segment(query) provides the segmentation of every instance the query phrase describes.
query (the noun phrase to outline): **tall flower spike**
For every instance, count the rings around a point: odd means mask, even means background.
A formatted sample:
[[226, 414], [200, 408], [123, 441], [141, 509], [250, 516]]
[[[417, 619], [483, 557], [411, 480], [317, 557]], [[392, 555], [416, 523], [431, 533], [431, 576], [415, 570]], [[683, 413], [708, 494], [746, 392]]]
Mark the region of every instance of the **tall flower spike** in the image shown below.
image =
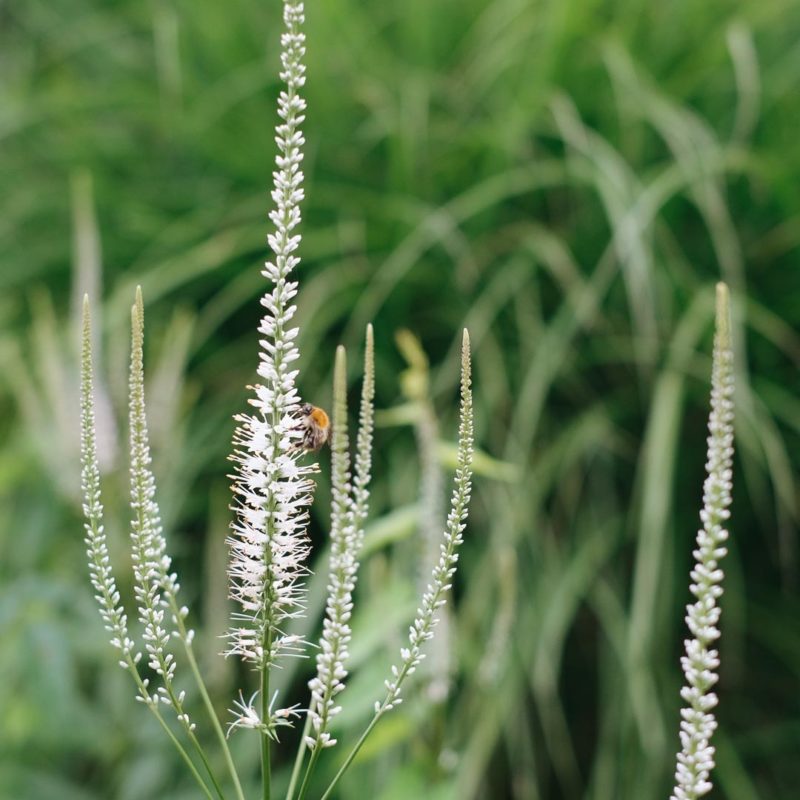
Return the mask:
[[[277, 153], [272, 194], [275, 207], [269, 216], [276, 230], [267, 237], [274, 256], [262, 272], [273, 284], [261, 302], [266, 310], [259, 327], [261, 349], [258, 373], [262, 381], [250, 402], [256, 413], [239, 416], [232, 459], [236, 463], [233, 535], [229, 538], [231, 595], [242, 608], [234, 617], [227, 653], [243, 657], [264, 674], [281, 655], [301, 652], [303, 643], [282, 631], [287, 620], [303, 612], [304, 589], [300, 581], [307, 571], [303, 565], [309, 550], [306, 529], [313, 488], [311, 476], [317, 465], [301, 465], [299, 399], [295, 385], [297, 371], [291, 368], [300, 355], [294, 343], [299, 329], [289, 326], [297, 308], [291, 303], [297, 292], [297, 282], [288, 279], [300, 260], [295, 254], [301, 238], [294, 231], [301, 219], [299, 205], [303, 197], [301, 164], [304, 139], [299, 127], [304, 119], [305, 101], [297, 94], [304, 83], [303, 3], [286, 0], [284, 7], [285, 32], [281, 36], [281, 77], [287, 87], [279, 94], [278, 113], [283, 121], [276, 128]], [[260, 698], [265, 712], [270, 698]]]
[[[145, 626], [145, 639], [149, 665], [163, 678], [165, 685], [156, 693], [150, 693], [149, 680], [140, 676], [138, 664], [142, 655], [128, 635], [127, 620], [111, 569], [106, 538], [103, 529], [92, 383], [91, 329], [88, 297], [84, 296], [81, 372], [81, 451], [86, 539], [91, 579], [106, 627], [112, 634], [111, 644], [120, 652], [120, 665], [129, 672], [137, 687], [137, 699], [148, 707], [178, 751], [205, 796], [212, 800], [211, 792], [186, 750], [172, 732], [159, 711], [159, 701], [173, 707], [188, 737], [200, 755], [214, 787], [221, 797], [221, 792], [193, 732], [194, 726], [182, 709], [183, 693], [175, 695], [171, 688], [175, 662], [165, 650], [168, 635], [160, 626], [164, 613], [160, 606], [161, 567], [168, 571], [169, 563], [157, 538], [161, 535], [157, 508], [150, 520], [145, 520], [149, 502], [153, 502], [154, 483], [147, 479], [149, 459], [145, 424], [142, 361], [142, 312], [141, 293], [137, 290], [137, 304], [132, 308], [133, 338], [131, 373], [131, 433], [132, 457], [144, 471], [135, 476], [132, 462], [132, 494], [136, 518], [133, 525], [133, 559], [140, 616]], [[177, 592], [177, 584], [172, 577], [168, 585]], [[160, 530], [154, 539], [154, 526]]]
[[364, 362], [364, 373], [360, 405], [359, 424], [356, 446], [355, 469], [353, 484], [353, 503], [352, 507], [353, 523], [357, 538], [356, 547], [360, 550], [364, 537], [364, 530], [369, 504], [369, 485], [371, 478], [373, 433], [374, 427], [374, 404], [375, 382], [374, 351], [374, 334], [372, 324], [368, 324], [366, 331]]
[[103, 508], [100, 495], [100, 477], [97, 454], [95, 416], [93, 394], [92, 341], [90, 313], [88, 296], [84, 296], [81, 369], [81, 483], [84, 500], [83, 509], [86, 520], [85, 525], [87, 551], [91, 582], [96, 592], [95, 596], [106, 628], [112, 634], [111, 645], [120, 651], [120, 665], [126, 670], [139, 661], [141, 654], [135, 651], [135, 644], [128, 634], [127, 617], [120, 602], [120, 595], [111, 569], [109, 553], [103, 523]]
[[707, 475], [704, 485], [703, 508], [700, 515], [703, 525], [697, 536], [697, 549], [693, 552], [695, 564], [691, 572], [690, 589], [697, 601], [687, 606], [686, 623], [693, 638], [685, 640], [686, 655], [680, 660], [687, 681], [680, 694], [687, 705], [681, 712], [680, 734], [681, 752], [677, 754], [675, 786], [670, 800], [695, 800], [711, 791], [710, 773], [714, 765], [714, 747], [709, 743], [717, 724], [712, 711], [719, 701], [711, 689], [718, 680], [719, 654], [711, 645], [721, 636], [718, 627], [720, 612], [717, 602], [722, 593], [721, 581], [724, 575], [718, 564], [727, 551], [724, 545], [729, 533], [724, 526], [730, 515], [728, 508], [731, 503], [734, 405], [733, 356], [731, 345], [728, 288], [720, 282], [717, 287], [716, 327], [712, 371], [711, 410], [709, 420]]
[[[402, 330], [396, 334], [396, 341], [409, 366], [402, 378], [403, 392], [416, 407], [414, 428], [420, 469], [418, 526], [420, 543], [419, 554], [418, 586], [421, 592], [426, 588], [432, 566], [438, 561], [440, 549], [441, 531], [444, 520], [445, 480], [438, 452], [439, 440], [439, 426], [434, 406], [430, 396], [430, 367], [428, 358], [417, 339], [410, 331]], [[441, 609], [439, 620], [439, 632], [431, 644], [428, 657], [423, 668], [423, 681], [425, 694], [432, 703], [442, 703], [450, 692], [451, 674], [451, 623], [446, 605]]]
[[[152, 471], [145, 403], [143, 354], [144, 330], [144, 310], [141, 288], [137, 287], [136, 300], [131, 312], [132, 334], [129, 399], [130, 439], [131, 508], [133, 516], [131, 524], [132, 559], [135, 582], [134, 587], [140, 620], [144, 626], [145, 648], [148, 654], [148, 664], [162, 680], [163, 684], [151, 698], [154, 703], [159, 701], [174, 709], [179, 721], [189, 733], [195, 728], [183, 706], [184, 693], [176, 691], [174, 685], [176, 662], [169, 648], [170, 633], [167, 629], [166, 611], [174, 602], [179, 587], [175, 574], [170, 572], [171, 560], [166, 551], [166, 544], [158, 506], [155, 499], [156, 485]], [[178, 622], [173, 613], [172, 622]]]
[[[140, 621], [144, 627], [143, 637], [148, 655], [148, 664], [168, 685], [172, 682], [175, 666], [174, 661], [167, 662], [168, 632], [163, 628], [164, 612], [161, 592], [158, 583], [158, 557], [155, 530], [160, 527], [159, 514], [154, 504], [155, 482], [149, 469], [150, 459], [144, 406], [143, 359], [143, 324], [137, 303], [131, 310], [132, 341], [129, 390], [131, 505], [132, 516], [131, 525], [132, 563], [134, 575], [134, 590]], [[151, 701], [156, 704], [159, 700], [159, 694], [152, 694]]]
[[[136, 371], [131, 373], [131, 400], [130, 407], [132, 472], [135, 471], [134, 481], [140, 484], [142, 492], [142, 514], [146, 518], [152, 545], [151, 559], [153, 568], [152, 580], [157, 581], [165, 599], [164, 605], [175, 607], [180, 586], [175, 572], [171, 572], [172, 560], [168, 553], [158, 505], [155, 498], [155, 479], [150, 466], [151, 462], [149, 438], [145, 408], [143, 360], [144, 326], [144, 307], [141, 287], [137, 285], [132, 315], [132, 333]], [[193, 631], [184, 632], [180, 625], [182, 635], [188, 635], [190, 642], [193, 637]], [[174, 624], [178, 624], [178, 619], [173, 619]], [[179, 613], [176, 607], [174, 614]]]
[[372, 326], [368, 325], [364, 361], [364, 373], [356, 454], [356, 467], [352, 489], [350, 483], [350, 465], [347, 414], [345, 350], [341, 346], [337, 349], [334, 373], [332, 442], [332, 496], [330, 574], [323, 632], [317, 657], [317, 676], [310, 681], [311, 697], [309, 711], [314, 735], [306, 737], [306, 743], [313, 749], [328, 747], [337, 744], [328, 731], [331, 720], [341, 709], [333, 700], [344, 688], [347, 675], [348, 646], [351, 638], [350, 620], [359, 564], [359, 555], [364, 537], [364, 529], [368, 508], [373, 419], [374, 377], [374, 347]]
[[356, 533], [353, 523], [350, 493], [350, 462], [347, 417], [346, 376], [346, 357], [344, 347], [337, 347], [334, 371], [332, 436], [331, 440], [332, 462], [332, 490], [330, 574], [323, 631], [317, 656], [317, 676], [309, 682], [311, 697], [309, 709], [314, 734], [305, 739], [310, 748], [333, 746], [336, 742], [328, 732], [330, 720], [342, 709], [334, 703], [335, 696], [344, 689], [343, 679], [348, 675], [344, 665], [349, 656], [348, 648], [351, 637], [350, 620], [352, 609], [352, 593], [355, 587], [355, 577], [358, 565], [356, 547]]
[[[432, 571], [431, 580], [424, 593], [414, 621], [409, 630], [409, 646], [401, 648], [401, 660], [399, 666], [391, 666], [392, 679], [385, 681], [386, 695], [383, 701], [375, 703], [373, 718], [345, 759], [323, 795], [321, 800], [329, 800], [336, 786], [383, 715], [402, 702], [401, 689], [407, 677], [413, 674], [426, 655], [421, 651], [424, 643], [433, 638], [438, 619], [435, 613], [445, 605], [445, 595], [450, 588], [458, 560], [457, 550], [463, 540], [471, 492], [473, 444], [473, 414], [471, 384], [470, 336], [465, 328], [462, 340], [461, 367], [461, 400], [457, 465], [450, 509], [440, 547], [440, 556]], [[320, 752], [316, 748], [314, 757]], [[305, 796], [301, 788], [300, 797]]]
[[457, 465], [450, 509], [438, 560], [432, 571], [431, 580], [424, 593], [414, 621], [409, 630], [409, 646], [402, 648], [400, 666], [392, 666], [392, 679], [385, 681], [387, 693], [383, 703], [376, 702], [375, 711], [378, 716], [401, 703], [401, 686], [407, 676], [412, 675], [425, 656], [421, 649], [424, 642], [432, 639], [437, 621], [436, 613], [446, 602], [444, 596], [451, 587], [451, 582], [456, 570], [458, 555], [457, 550], [463, 541], [462, 533], [465, 528], [471, 492], [471, 468], [473, 452], [473, 416], [471, 384], [470, 336], [465, 328], [462, 341], [461, 402]]

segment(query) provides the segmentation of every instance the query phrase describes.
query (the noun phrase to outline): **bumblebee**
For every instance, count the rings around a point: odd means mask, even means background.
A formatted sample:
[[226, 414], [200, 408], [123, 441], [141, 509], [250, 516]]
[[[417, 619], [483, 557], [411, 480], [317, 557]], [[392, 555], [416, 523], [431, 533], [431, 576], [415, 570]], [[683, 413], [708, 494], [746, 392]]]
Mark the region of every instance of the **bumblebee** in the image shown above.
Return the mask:
[[330, 433], [330, 420], [328, 415], [324, 410], [309, 403], [303, 403], [300, 408], [301, 419], [299, 428], [304, 431], [302, 441], [299, 446], [308, 451], [318, 452], [328, 440]]

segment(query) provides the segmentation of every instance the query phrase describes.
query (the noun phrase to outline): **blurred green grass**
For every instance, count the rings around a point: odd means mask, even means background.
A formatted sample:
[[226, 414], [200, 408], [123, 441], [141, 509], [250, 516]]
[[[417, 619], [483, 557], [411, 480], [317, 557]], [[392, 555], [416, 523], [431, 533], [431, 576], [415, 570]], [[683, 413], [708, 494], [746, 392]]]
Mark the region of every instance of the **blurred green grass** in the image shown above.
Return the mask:
[[[738, 415], [732, 538], [723, 615], [718, 793], [733, 800], [795, 797], [800, 739], [797, 525], [800, 361], [800, 139], [800, 8], [787, 0], [577, 3], [513, 0], [388, 4], [334, 0], [308, 7], [307, 186], [300, 309], [303, 394], [326, 405], [335, 344], [342, 340], [356, 357], [366, 321], [376, 325], [378, 408], [403, 406], [395, 331], [413, 330], [433, 364], [429, 398], [439, 413], [444, 468], [454, 431], [459, 329], [468, 324], [475, 347], [477, 440], [491, 460], [477, 484], [452, 621], [458, 668], [446, 707], [431, 710], [422, 690], [380, 728], [339, 793], [342, 800], [371, 797], [653, 798], [667, 796], [677, 743], [679, 663], [689, 563], [701, 494], [714, 282], [722, 277], [734, 290]], [[189, 798], [193, 791], [115, 667], [91, 599], [83, 556], [78, 488], [75, 300], [102, 267], [101, 358], [110, 536], [117, 567], [125, 568], [125, 394], [128, 307], [140, 282], [148, 305], [149, 408], [162, 507], [173, 551], [202, 636], [220, 707], [248, 677], [215, 657], [226, 617], [224, 574], [229, 435], [253, 377], [272, 162], [279, 9], [278, 2], [8, 0], [0, 6], [0, 498], [0, 798]], [[339, 740], [354, 735], [371, 705], [413, 605], [419, 468], [410, 421], [399, 409], [378, 432], [373, 540], [359, 593], [353, 656], [358, 668], [346, 695]], [[323, 558], [327, 499], [324, 468], [314, 519], [315, 542]], [[288, 693], [303, 701], [304, 664], [281, 675]], [[252, 741], [236, 737], [239, 758], [256, 767]], [[289, 736], [277, 767], [285, 780], [293, 742]], [[312, 611], [320, 611], [322, 577], [312, 581]]]

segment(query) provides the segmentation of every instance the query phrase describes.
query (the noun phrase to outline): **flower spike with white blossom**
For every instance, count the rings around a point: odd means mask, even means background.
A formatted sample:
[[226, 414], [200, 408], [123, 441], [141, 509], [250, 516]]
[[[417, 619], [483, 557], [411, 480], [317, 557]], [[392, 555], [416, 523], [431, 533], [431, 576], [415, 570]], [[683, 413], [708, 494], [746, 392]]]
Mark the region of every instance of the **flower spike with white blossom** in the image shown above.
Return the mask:
[[709, 743], [717, 724], [712, 712], [719, 700], [711, 689], [718, 680], [719, 654], [711, 645], [721, 636], [718, 627], [720, 612], [717, 602], [722, 593], [721, 581], [724, 575], [718, 564], [727, 552], [725, 545], [729, 533], [724, 526], [730, 515], [732, 480], [734, 389], [728, 290], [724, 283], [717, 284], [716, 326], [712, 370], [711, 410], [709, 420], [707, 471], [703, 495], [702, 526], [697, 535], [697, 548], [693, 553], [696, 561], [691, 573], [690, 590], [697, 600], [687, 607], [686, 623], [693, 638], [685, 640], [686, 655], [680, 660], [687, 681], [680, 694], [687, 705], [681, 712], [680, 734], [681, 750], [678, 754], [675, 777], [676, 783], [670, 800], [695, 800], [711, 791], [710, 772], [714, 765], [714, 747]]
[[305, 560], [310, 550], [306, 530], [314, 485], [309, 476], [318, 470], [317, 464], [301, 464], [305, 451], [298, 445], [303, 433], [299, 425], [300, 402], [295, 383], [299, 353], [295, 343], [299, 328], [290, 326], [297, 307], [293, 303], [298, 284], [289, 278], [301, 259], [295, 254], [301, 237], [295, 230], [301, 219], [299, 204], [303, 198], [301, 162], [304, 140], [300, 127], [304, 119], [305, 102], [298, 93], [304, 83], [303, 3], [292, 0], [284, 0], [284, 31], [281, 38], [281, 77], [286, 86], [278, 98], [278, 113], [282, 120], [275, 130], [278, 149], [272, 196], [275, 206], [269, 216], [276, 229], [267, 239], [273, 255], [263, 272], [273, 286], [260, 301], [266, 309], [259, 328], [261, 349], [258, 374], [262, 382], [254, 388], [253, 413], [239, 416], [232, 459], [236, 463], [233, 535], [228, 540], [231, 556], [229, 569], [231, 597], [241, 606], [230, 628], [228, 653], [252, 663], [262, 676], [261, 698], [262, 722], [268, 725], [268, 672], [281, 655], [301, 655], [305, 645], [299, 637], [285, 634], [285, 622], [303, 613]]
[[334, 746], [338, 741], [329, 734], [330, 722], [342, 709], [334, 700], [345, 687], [351, 635], [350, 620], [368, 505], [371, 455], [374, 384], [374, 345], [371, 324], [367, 330], [364, 364], [364, 374], [357, 448], [355, 475], [351, 485], [346, 388], [346, 360], [344, 347], [337, 348], [334, 370], [332, 438], [332, 496], [330, 573], [323, 631], [317, 656], [317, 675], [310, 681], [311, 697], [309, 713], [314, 734], [304, 740], [312, 750]]
[[375, 712], [379, 715], [401, 703], [401, 686], [406, 677], [413, 674], [425, 656], [421, 649], [424, 642], [432, 639], [438, 619], [435, 614], [446, 602], [444, 595], [451, 587], [451, 582], [456, 570], [458, 555], [457, 549], [463, 541], [462, 533], [465, 528], [471, 491], [473, 444], [473, 414], [471, 384], [470, 342], [468, 333], [465, 328], [462, 341], [461, 402], [457, 464], [453, 492], [443, 540], [440, 545], [439, 559], [432, 569], [431, 579], [424, 593], [414, 621], [409, 630], [409, 647], [401, 648], [401, 664], [391, 668], [393, 679], [385, 681], [387, 695], [383, 702], [375, 702]]
[[[221, 797], [219, 785], [194, 733], [194, 726], [183, 708], [184, 692], [176, 692], [173, 683], [175, 663], [166, 646], [170, 635], [162, 626], [165, 612], [160, 590], [169, 594], [170, 604], [174, 605], [178, 585], [174, 575], [169, 574], [170, 562], [166, 552], [157, 509], [154, 502], [155, 484], [149, 468], [150, 459], [145, 420], [142, 360], [143, 312], [141, 293], [137, 288], [136, 303], [132, 310], [133, 341], [132, 346], [130, 405], [131, 423], [131, 483], [134, 518], [132, 526], [132, 558], [136, 583], [135, 588], [149, 665], [162, 679], [164, 685], [151, 693], [150, 679], [140, 676], [140, 662], [142, 654], [128, 634], [127, 620], [111, 569], [109, 553], [103, 525], [103, 509], [100, 497], [100, 478], [97, 456], [93, 390], [90, 311], [88, 297], [84, 296], [81, 371], [81, 440], [82, 480], [87, 550], [91, 580], [106, 628], [112, 633], [111, 644], [121, 653], [119, 663], [131, 676], [137, 688], [136, 699], [148, 707], [174, 745], [205, 796], [212, 800], [212, 790], [198, 771], [187, 751], [167, 724], [159, 709], [160, 703], [172, 707], [188, 738], [203, 764], [214, 790]], [[187, 643], [192, 641], [180, 619], [182, 638]]]
[[461, 355], [461, 398], [456, 471], [449, 512], [440, 546], [439, 559], [433, 567], [430, 579], [413, 622], [409, 629], [409, 644], [400, 650], [400, 664], [391, 667], [392, 678], [385, 681], [386, 694], [382, 702], [376, 700], [372, 719], [344, 761], [323, 795], [321, 800], [328, 800], [339, 781], [382, 716], [402, 702], [401, 689], [406, 679], [415, 672], [425, 655], [422, 649], [425, 642], [433, 638], [438, 619], [437, 613], [446, 602], [445, 595], [450, 590], [458, 562], [458, 548], [462, 544], [471, 494], [472, 466], [474, 439], [470, 339], [466, 328], [463, 332]]
[[143, 354], [144, 312], [141, 289], [137, 286], [136, 301], [131, 311], [132, 341], [129, 397], [131, 474], [131, 507], [133, 514], [131, 526], [132, 560], [135, 581], [134, 588], [150, 668], [161, 678], [164, 684], [151, 699], [174, 708], [180, 722], [188, 730], [193, 730], [194, 726], [183, 708], [183, 692], [177, 692], [174, 687], [176, 663], [169, 649], [170, 634], [165, 617], [168, 604], [163, 595], [165, 589], [175, 596], [179, 588], [175, 574], [170, 573], [171, 560], [167, 554], [159, 510], [155, 497], [155, 479], [150, 467], [151, 461], [145, 409]]
[[82, 462], [81, 483], [83, 493], [87, 552], [92, 585], [97, 592], [96, 597], [106, 629], [112, 634], [111, 643], [121, 654], [120, 665], [125, 669], [129, 669], [141, 659], [141, 653], [136, 651], [135, 644], [128, 634], [127, 616], [120, 602], [120, 595], [111, 569], [109, 552], [103, 522], [103, 507], [101, 501], [100, 477], [97, 454], [95, 415], [93, 395], [93, 376], [91, 342], [91, 329], [89, 299], [85, 295], [83, 305], [83, 323], [81, 369], [81, 458]]

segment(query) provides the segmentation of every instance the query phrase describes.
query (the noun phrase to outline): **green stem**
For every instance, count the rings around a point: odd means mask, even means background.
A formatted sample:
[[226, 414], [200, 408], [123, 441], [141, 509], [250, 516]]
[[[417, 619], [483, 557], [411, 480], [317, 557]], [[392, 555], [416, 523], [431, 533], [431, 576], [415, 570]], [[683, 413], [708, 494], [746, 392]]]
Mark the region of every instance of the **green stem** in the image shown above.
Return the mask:
[[[188, 722], [184, 722], [183, 726], [187, 736], [198, 755], [211, 781], [216, 792], [221, 800], [226, 800], [212, 769], [207, 759], [204, 751], [191, 728]], [[182, 706], [179, 701], [170, 685], [167, 689], [168, 695], [175, 709], [184, 714]]]
[[[168, 726], [159, 712], [151, 706], [150, 707], [165, 732], [171, 740], [190, 770], [195, 779], [206, 796], [210, 800], [214, 800], [214, 798], [185, 749], [180, 743]], [[214, 780], [215, 789], [219, 792], [219, 788]], [[214, 779], [211, 774], [212, 782]]]
[[171, 608], [177, 623], [180, 638], [183, 642], [186, 656], [210, 719], [222, 749], [226, 764], [235, 788], [236, 795], [239, 800], [245, 800], [239, 777], [228, 745], [227, 740], [202, 677], [183, 621], [183, 617], [177, 606], [176, 598], [172, 594], [168, 595]]
[[307, 712], [306, 719], [303, 731], [301, 735], [300, 742], [295, 760], [290, 783], [287, 793], [286, 800], [293, 800], [294, 794], [304, 759], [307, 747], [306, 742], [306, 736], [310, 733], [311, 727], [311, 717]]
[[[351, 763], [358, 753], [369, 735], [379, 720], [387, 710], [387, 704], [393, 695], [389, 694], [347, 757], [339, 770], [322, 796], [321, 800], [327, 800], [340, 779], [349, 767]], [[396, 687], [399, 688], [408, 674], [409, 665], [407, 662], [400, 671], [396, 680]], [[442, 593], [440, 591], [435, 597]]]
[[382, 707], [373, 718], [347, 757], [339, 770], [322, 796], [320, 800], [328, 800], [333, 790], [338, 782], [350, 765], [371, 732], [385, 711]]
[[150, 701], [149, 693], [140, 676], [136, 665], [131, 656], [127, 654], [126, 659], [127, 666], [139, 690], [139, 694], [158, 721], [162, 728], [174, 745], [205, 795], [210, 800], [215, 800], [209, 789], [186, 750], [169, 727], [155, 705]]
[[[261, 745], [262, 774], [263, 794], [263, 800], [270, 800], [271, 792], [270, 740], [266, 731], [261, 733], [262, 740]], [[269, 668], [265, 666], [261, 674], [261, 719], [266, 721], [269, 717], [269, 702], [268, 698], [269, 690]]]
[[313, 751], [305, 773], [302, 785], [299, 793], [298, 800], [304, 800], [307, 792], [311, 775], [318, 759], [321, 749], [318, 738], [317, 745]]

